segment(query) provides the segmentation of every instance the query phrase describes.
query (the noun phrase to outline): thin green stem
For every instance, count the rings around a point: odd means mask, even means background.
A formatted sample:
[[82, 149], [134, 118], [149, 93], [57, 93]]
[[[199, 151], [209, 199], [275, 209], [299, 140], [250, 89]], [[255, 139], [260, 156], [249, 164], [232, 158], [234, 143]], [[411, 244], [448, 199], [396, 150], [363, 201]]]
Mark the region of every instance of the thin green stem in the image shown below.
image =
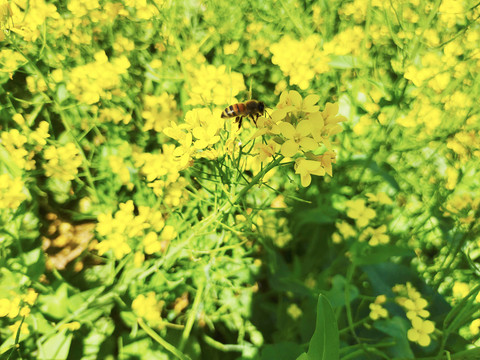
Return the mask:
[[141, 328], [153, 339], [171, 353], [177, 358], [183, 360], [190, 360], [190, 357], [189, 357], [178, 350], [176, 348], [161, 337], [151, 328], [140, 318], [138, 318], [137, 321]]
[[182, 334], [182, 338], [180, 343], [178, 347], [180, 351], [182, 351], [188, 339], [198, 312], [199, 306], [201, 302], [203, 294], [205, 287], [206, 279], [203, 277], [197, 290], [193, 304], [186, 323], [185, 328]]

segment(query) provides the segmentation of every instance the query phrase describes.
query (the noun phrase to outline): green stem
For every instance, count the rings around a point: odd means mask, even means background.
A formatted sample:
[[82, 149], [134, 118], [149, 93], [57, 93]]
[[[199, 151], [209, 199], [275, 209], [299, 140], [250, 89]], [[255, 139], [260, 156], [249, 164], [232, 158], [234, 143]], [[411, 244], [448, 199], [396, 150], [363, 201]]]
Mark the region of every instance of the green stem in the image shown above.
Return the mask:
[[176, 358], [183, 360], [190, 360], [190, 357], [187, 356], [178, 350], [176, 348], [161, 337], [152, 329], [140, 318], [138, 318], [137, 321], [140, 326], [148, 335], [162, 346], [168, 351], [173, 354]]
[[178, 347], [180, 351], [182, 351], [190, 335], [191, 330], [195, 321], [198, 311], [199, 306], [202, 298], [205, 287], [206, 279], [202, 278], [199, 288], [197, 290], [195, 298], [185, 326], [185, 328], [182, 334], [182, 338], [180, 343]]
[[273, 161], [261, 171], [252, 179], [250, 183], [245, 186], [236, 196], [234, 200], [225, 204], [219, 211], [221, 213], [225, 213], [229, 211], [231, 207], [237, 204], [246, 194], [253, 186], [257, 185], [260, 181], [266, 174], [280, 163], [284, 158], [281, 154], [280, 156]]

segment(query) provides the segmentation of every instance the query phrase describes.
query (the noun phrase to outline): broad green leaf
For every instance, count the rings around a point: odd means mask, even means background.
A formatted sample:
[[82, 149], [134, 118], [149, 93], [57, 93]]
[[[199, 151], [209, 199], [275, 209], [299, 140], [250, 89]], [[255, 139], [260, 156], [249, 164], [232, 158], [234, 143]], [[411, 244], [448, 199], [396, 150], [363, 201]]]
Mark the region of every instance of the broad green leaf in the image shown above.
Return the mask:
[[339, 337], [337, 323], [332, 307], [324, 295], [320, 295], [318, 300], [317, 309], [317, 318], [315, 331], [310, 341], [308, 351], [300, 356], [297, 360], [335, 360], [339, 359]]
[[406, 320], [396, 316], [391, 319], [385, 320], [378, 320], [373, 323], [373, 326], [378, 330], [382, 332], [391, 336], [395, 340], [392, 346], [387, 349], [388, 354], [396, 358], [403, 358], [408, 359], [415, 358], [411, 350], [407, 336], [407, 332], [411, 325]]
[[[345, 285], [347, 281], [343, 276], [339, 275], [335, 275], [332, 280], [332, 287], [329, 291], [324, 294], [327, 298], [331, 305], [336, 308], [340, 307], [345, 305]], [[349, 295], [350, 301], [354, 300], [358, 297], [359, 293], [358, 289], [353, 283], [348, 286], [349, 291]]]
[[58, 288], [55, 294], [47, 295], [39, 295], [38, 302], [40, 306], [40, 310], [45, 314], [56, 319], [62, 319], [69, 315], [68, 306], [68, 285], [63, 282]]
[[392, 245], [379, 245], [374, 247], [366, 245], [366, 242], [355, 248], [361, 250], [353, 252], [353, 262], [357, 265], [365, 265], [381, 263], [390, 261], [391, 258], [395, 256], [400, 257], [414, 257], [414, 253], [412, 249], [405, 247], [396, 246]]
[[43, 360], [51, 359], [62, 360], [67, 358], [69, 351], [71, 342], [73, 335], [65, 329], [55, 334], [47, 339], [43, 344], [39, 344], [39, 354], [38, 359]]
[[279, 360], [290, 360], [295, 358], [302, 350], [302, 346], [291, 342], [285, 342], [281, 343], [273, 344], [264, 346], [261, 353], [261, 360], [268, 360], [272, 359]]

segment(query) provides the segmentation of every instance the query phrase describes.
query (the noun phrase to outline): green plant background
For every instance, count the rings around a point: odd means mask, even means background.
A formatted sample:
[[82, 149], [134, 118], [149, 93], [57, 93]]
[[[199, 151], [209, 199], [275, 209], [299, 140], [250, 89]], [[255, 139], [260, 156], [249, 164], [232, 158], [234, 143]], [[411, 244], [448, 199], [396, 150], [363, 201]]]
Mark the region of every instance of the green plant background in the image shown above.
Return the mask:
[[[304, 1], [284, 0], [232, 2], [216, 1], [0, 1], [0, 176], [0, 344], [1, 359], [188, 359], [332, 359], [477, 359], [479, 336], [479, 207], [480, 129], [479, 106], [480, 43], [479, 6], [473, 1]], [[251, 140], [256, 128], [247, 118], [241, 131], [229, 119], [215, 135], [221, 137], [213, 147], [199, 150], [181, 165], [172, 150], [182, 145], [163, 130], [188, 123], [189, 110], [208, 109], [211, 125], [227, 105], [253, 98], [265, 102], [270, 115], [279, 106], [282, 91], [298, 91], [303, 98], [318, 94], [320, 112], [328, 102], [339, 104], [343, 131], [331, 139], [336, 156], [332, 176], [313, 176], [310, 186], [303, 187], [293, 162], [277, 156], [261, 164], [255, 162], [254, 144], [267, 140]], [[412, 323], [396, 299], [395, 285], [410, 283], [427, 302], [428, 320], [436, 324], [426, 347], [408, 339]], [[128, 228], [128, 250], [106, 245], [116, 218]], [[370, 306], [379, 295], [386, 295], [387, 318], [372, 319]], [[147, 250], [146, 237], [153, 230], [151, 250]], [[26, 295], [33, 290], [39, 296], [30, 303]], [[228, 155], [229, 146], [234, 146], [237, 157]]]

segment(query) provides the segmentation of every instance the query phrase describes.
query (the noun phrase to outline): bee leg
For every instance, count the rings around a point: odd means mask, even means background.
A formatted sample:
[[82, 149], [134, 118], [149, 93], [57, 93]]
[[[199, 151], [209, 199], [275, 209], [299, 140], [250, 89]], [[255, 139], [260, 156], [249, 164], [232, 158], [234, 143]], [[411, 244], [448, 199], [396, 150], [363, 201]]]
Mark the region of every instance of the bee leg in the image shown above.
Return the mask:
[[238, 127], [240, 130], [242, 123], [243, 117], [237, 117], [235, 121], [236, 122], [238, 122]]
[[255, 125], [256, 127], [257, 125], [256, 120], [258, 119], [259, 115], [253, 116], [255, 115], [250, 115], [250, 117], [254, 123]]

